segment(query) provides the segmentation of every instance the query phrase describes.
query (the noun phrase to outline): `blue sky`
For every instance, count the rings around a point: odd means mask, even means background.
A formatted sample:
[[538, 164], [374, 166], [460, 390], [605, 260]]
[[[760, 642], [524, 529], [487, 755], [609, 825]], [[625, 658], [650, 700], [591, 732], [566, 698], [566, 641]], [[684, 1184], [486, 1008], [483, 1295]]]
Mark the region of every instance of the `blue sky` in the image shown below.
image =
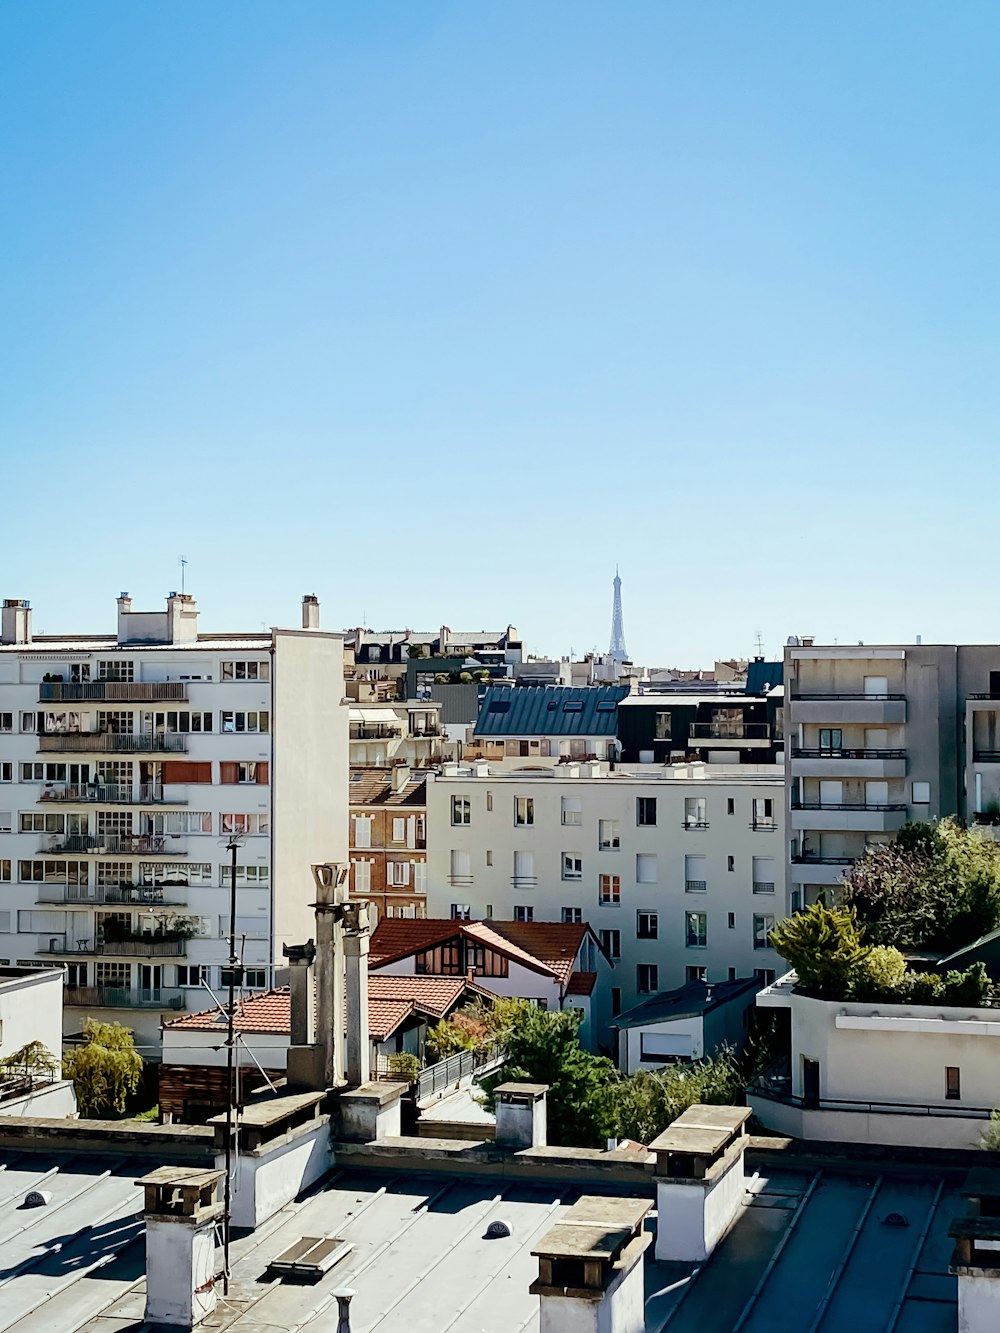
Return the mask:
[[829, 640], [997, 640], [998, 533], [990, 498], [997, 479], [1000, 325], [1000, 7], [992, 3], [777, 3], [383, 0], [138, 4], [37, 0], [0, 9], [4, 209], [0, 210], [1, 595], [31, 597], [39, 631], [110, 629], [119, 590], [152, 607], [177, 583], [180, 552], [209, 629], [296, 622], [302, 592], [320, 594], [325, 626], [518, 626], [533, 649], [607, 648], [614, 563], [621, 565], [628, 647], [644, 663], [694, 665], [752, 650], [758, 629], [770, 653], [793, 631]]

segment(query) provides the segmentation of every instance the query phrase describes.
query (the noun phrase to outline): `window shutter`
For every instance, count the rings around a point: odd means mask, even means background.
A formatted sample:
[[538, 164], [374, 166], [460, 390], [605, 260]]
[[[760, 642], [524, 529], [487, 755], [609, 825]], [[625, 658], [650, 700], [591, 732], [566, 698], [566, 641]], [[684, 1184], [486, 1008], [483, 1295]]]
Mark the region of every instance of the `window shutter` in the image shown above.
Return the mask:
[[269, 762], [258, 762], [256, 766], [256, 782], [260, 785], [267, 785], [269, 781]]
[[229, 785], [238, 783], [238, 764], [231, 762], [220, 762], [220, 783]]
[[415, 862], [413, 866], [414, 890], [421, 893], [426, 892], [426, 862]]
[[371, 848], [371, 818], [367, 816], [355, 816], [354, 824], [355, 830], [355, 834], [354, 843], [356, 848]]

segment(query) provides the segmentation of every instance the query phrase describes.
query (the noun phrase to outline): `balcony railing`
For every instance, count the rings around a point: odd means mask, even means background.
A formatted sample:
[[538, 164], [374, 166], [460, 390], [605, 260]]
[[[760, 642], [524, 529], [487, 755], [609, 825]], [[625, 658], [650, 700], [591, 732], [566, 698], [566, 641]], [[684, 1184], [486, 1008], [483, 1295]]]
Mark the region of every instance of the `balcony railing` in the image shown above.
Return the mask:
[[770, 726], [766, 723], [753, 723], [718, 721], [720, 722], [697, 722], [690, 724], [689, 735], [690, 739], [770, 739]]
[[791, 702], [859, 701], [868, 702], [900, 701], [905, 700], [906, 695], [902, 693], [818, 693], [796, 694], [792, 697]]
[[706, 820], [700, 820], [692, 818], [685, 818], [682, 824], [682, 828], [686, 830], [696, 830], [707, 829], [710, 823]]
[[411, 736], [415, 738], [436, 738], [440, 737], [442, 733], [440, 727], [434, 726], [411, 728]]
[[685, 891], [690, 893], [695, 892], [707, 892], [707, 881], [699, 880], [685, 880]]
[[36, 901], [41, 905], [58, 904], [68, 906], [91, 907], [111, 905], [118, 906], [159, 906], [182, 907], [187, 905], [182, 886], [130, 886], [118, 885], [110, 886], [47, 885], [40, 888]]
[[790, 857], [793, 864], [844, 866], [853, 865], [857, 857], [849, 856], [831, 856], [815, 855], [808, 852]]
[[902, 748], [872, 748], [868, 747], [856, 748], [814, 748], [792, 747], [792, 758], [883, 760], [906, 758], [906, 750]]
[[837, 803], [805, 802], [793, 800], [790, 807], [794, 810], [817, 811], [839, 811], [848, 812], [852, 811], [871, 812], [904, 812], [908, 809], [906, 803], [870, 803], [866, 802], [852, 803], [841, 802]]
[[474, 879], [473, 874], [464, 875], [452, 874], [448, 876], [449, 884], [454, 887], [467, 887], [473, 885]]
[[973, 757], [974, 762], [989, 763], [1000, 763], [1000, 750], [975, 749]]
[[96, 946], [95, 952], [108, 956], [128, 957], [132, 956], [151, 957], [183, 957], [186, 953], [186, 940], [169, 940], [157, 939], [146, 935], [138, 937], [104, 942]]
[[55, 836], [39, 849], [39, 853], [45, 855], [57, 853], [88, 853], [114, 855], [168, 855], [172, 857], [186, 857], [189, 852], [168, 845], [168, 838], [162, 835], [145, 834], [133, 835], [75, 835]]
[[187, 701], [187, 688], [185, 683], [178, 682], [162, 683], [139, 683], [112, 681], [78, 683], [42, 682], [39, 688], [39, 702], [64, 702], [103, 701], [126, 702]]
[[760, 831], [773, 832], [777, 830], [778, 826], [777, 822], [773, 819], [761, 819], [752, 821], [748, 827], [753, 831]]
[[67, 987], [64, 992], [64, 1003], [71, 1006], [82, 1007], [147, 1008], [179, 1010], [184, 1009], [184, 997], [180, 990], [161, 988], [145, 988], [133, 989], [128, 987], [96, 986], [92, 987]]
[[375, 740], [400, 739], [402, 735], [401, 727], [394, 728], [387, 725], [377, 724], [379, 725], [365, 726], [354, 725], [350, 726], [349, 735], [349, 740]]
[[775, 891], [775, 882], [771, 881], [754, 881], [752, 888], [754, 894], [769, 894], [773, 895]]
[[135, 786], [124, 784], [100, 784], [96, 782], [84, 784], [66, 784], [45, 787], [37, 799], [38, 803], [67, 802], [99, 804], [166, 804], [179, 806], [188, 804], [186, 799], [181, 800], [165, 797], [162, 784], [142, 784]]
[[1000, 691], [987, 691], [985, 692], [975, 692], [967, 695], [967, 699], [977, 700], [1000, 701]]
[[39, 749], [43, 752], [106, 752], [129, 753], [160, 752], [184, 752], [187, 748], [187, 736], [182, 734], [160, 733], [65, 732], [39, 735]]

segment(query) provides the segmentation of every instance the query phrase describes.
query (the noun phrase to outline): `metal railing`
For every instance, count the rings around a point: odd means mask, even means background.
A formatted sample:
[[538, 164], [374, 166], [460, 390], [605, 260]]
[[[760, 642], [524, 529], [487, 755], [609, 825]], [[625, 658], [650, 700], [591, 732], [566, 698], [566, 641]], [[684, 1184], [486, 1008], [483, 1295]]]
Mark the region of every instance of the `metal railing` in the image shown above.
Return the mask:
[[458, 1083], [463, 1078], [492, 1065], [502, 1063], [505, 1053], [501, 1047], [493, 1046], [484, 1050], [461, 1051], [424, 1069], [417, 1082], [417, 1101], [421, 1100]]
[[511, 876], [511, 883], [514, 888], [532, 888], [537, 886], [538, 881], [537, 876], [520, 874]]
[[791, 856], [791, 863], [796, 864], [835, 865], [853, 865], [857, 857], [849, 856], [826, 856], [808, 853], [803, 853]]
[[762, 819], [753, 821], [749, 824], [749, 828], [753, 831], [762, 831], [773, 832], [777, 830], [778, 826], [777, 822], [772, 819], [770, 820]]
[[775, 883], [768, 881], [753, 881], [752, 890], [754, 894], [775, 894]]
[[157, 784], [103, 784], [95, 782], [80, 784], [64, 784], [46, 787], [37, 798], [37, 803], [67, 802], [101, 804], [153, 804], [188, 805], [187, 799], [165, 798], [163, 785]]
[[46, 855], [57, 853], [88, 853], [114, 855], [168, 855], [172, 857], [187, 857], [189, 852], [167, 845], [168, 838], [163, 835], [144, 834], [130, 835], [73, 835], [55, 835], [51, 841], [39, 849], [39, 854]]
[[966, 697], [973, 700], [981, 700], [1000, 701], [1000, 692], [996, 691], [986, 691], [984, 692], [977, 692], [969, 693]]
[[804, 747], [792, 747], [792, 758], [831, 759], [867, 759], [878, 760], [906, 758], [906, 750], [902, 748], [878, 748], [864, 747], [860, 748], [840, 747], [833, 748], [829, 747], [810, 748]]
[[685, 880], [685, 892], [707, 892], [707, 881], [699, 880]]
[[973, 758], [974, 762], [993, 763], [1000, 763], [1000, 750], [978, 749], [974, 749]]
[[[181, 886], [159, 887], [117, 885], [107, 886], [48, 885], [40, 888], [36, 901], [40, 904], [59, 904], [70, 906], [90, 907], [110, 905], [131, 906], [160, 906], [181, 907], [186, 906], [186, 895], [180, 892]], [[166, 893], [172, 895], [168, 900]]]
[[108, 956], [177, 957], [186, 956], [186, 939], [169, 940], [156, 939], [145, 937], [106, 941], [97, 945], [94, 952]]
[[349, 731], [349, 740], [374, 740], [399, 739], [403, 736], [401, 727], [394, 728], [390, 726], [379, 724], [380, 725], [369, 726], [351, 725]]
[[183, 993], [179, 990], [160, 988], [138, 988], [106, 986], [88, 987], [67, 987], [64, 992], [64, 1004], [78, 1007], [155, 1008], [181, 1010], [185, 1007]]
[[687, 829], [707, 829], [710, 823], [706, 820], [698, 820], [685, 818], [682, 824], [682, 828]]
[[40, 752], [112, 752], [125, 753], [166, 752], [175, 753], [187, 751], [187, 735], [168, 733], [65, 732], [40, 735], [38, 739]]
[[754, 723], [717, 721], [719, 722], [694, 722], [689, 725], [689, 739], [770, 739], [770, 726], [766, 723]]
[[167, 701], [187, 701], [187, 684], [178, 682], [162, 683], [137, 683], [117, 681], [102, 681], [82, 683], [42, 682], [39, 688], [39, 702], [124, 701], [144, 702]]
[[906, 803], [870, 803], [866, 802], [850, 803], [843, 802], [837, 803], [807, 802], [793, 800], [790, 805], [793, 810], [816, 811], [822, 811], [826, 810], [847, 812], [854, 811], [881, 812], [904, 812], [908, 809]]
[[899, 701], [905, 700], [906, 695], [902, 693], [858, 693], [819, 693], [795, 694], [789, 702], [857, 701], [868, 702]]
[[929, 1104], [916, 1104], [877, 1100], [865, 1101], [850, 1099], [816, 1098], [806, 1098], [774, 1085], [778, 1080], [768, 1083], [768, 1075], [764, 1074], [748, 1085], [747, 1094], [771, 1101], [808, 1110], [821, 1110], [855, 1112], [863, 1114], [891, 1114], [898, 1115], [955, 1117], [982, 1120], [989, 1120], [993, 1109], [964, 1105], [958, 1100], [937, 1105]]

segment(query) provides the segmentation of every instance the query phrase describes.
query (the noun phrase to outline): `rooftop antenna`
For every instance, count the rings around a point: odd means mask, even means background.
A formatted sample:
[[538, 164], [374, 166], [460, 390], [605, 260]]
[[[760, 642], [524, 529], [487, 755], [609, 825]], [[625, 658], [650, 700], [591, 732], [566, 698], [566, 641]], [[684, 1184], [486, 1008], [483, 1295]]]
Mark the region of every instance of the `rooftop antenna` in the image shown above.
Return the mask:
[[182, 597], [185, 593], [185, 573], [188, 562], [186, 558], [182, 555], [179, 556], [179, 563], [181, 570], [181, 591]]
[[763, 658], [764, 654], [763, 649], [763, 639], [762, 632], [758, 629], [755, 633], [756, 656], [759, 658]]
[[242, 963], [237, 948], [237, 855], [246, 840], [246, 827], [235, 820], [225, 842], [226, 850], [231, 854], [230, 880], [229, 945], [226, 1048], [227, 1052], [227, 1093], [223, 1230], [223, 1294], [228, 1295], [231, 1272], [230, 1253], [232, 1198], [232, 1159], [234, 1116], [238, 1114], [236, 1103], [235, 1068], [235, 1019], [237, 970], [242, 985], [243, 975]]

